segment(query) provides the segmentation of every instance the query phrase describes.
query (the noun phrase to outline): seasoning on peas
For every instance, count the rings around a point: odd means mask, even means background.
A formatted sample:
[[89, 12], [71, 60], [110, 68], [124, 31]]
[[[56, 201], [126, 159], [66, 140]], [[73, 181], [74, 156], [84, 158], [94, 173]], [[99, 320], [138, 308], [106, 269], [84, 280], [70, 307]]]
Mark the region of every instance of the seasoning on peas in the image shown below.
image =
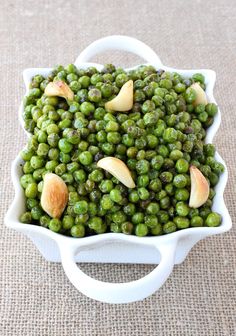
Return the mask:
[[[72, 63], [65, 67], [58, 65], [47, 78], [37, 75], [32, 78], [29, 94], [25, 99], [23, 116], [26, 130], [32, 134], [27, 146], [21, 153], [23, 174], [20, 180], [26, 199], [26, 210], [20, 217], [20, 222], [38, 224], [55, 232], [78, 238], [93, 234], [112, 232], [136, 235], [142, 237], [149, 235], [157, 236], [170, 233], [190, 227], [217, 226], [221, 224], [221, 216], [211, 209], [215, 193], [214, 189], [225, 167], [215, 159], [215, 145], [205, 143], [206, 131], [213, 121], [218, 109], [214, 103], [196, 104], [197, 92], [190, 86], [194, 83], [199, 83], [205, 89], [205, 79], [201, 73], [196, 73], [190, 78], [185, 78], [177, 73], [172, 73], [149, 66], [142, 66], [129, 72], [109, 64], [100, 71], [93, 67], [86, 69], [77, 69]], [[69, 200], [61, 218], [51, 218], [40, 206], [40, 195], [43, 190], [43, 177], [48, 172], [53, 172], [64, 180], [68, 188]], [[210, 182], [210, 195], [205, 204], [197, 209], [189, 208], [191, 184], [189, 168], [191, 164], [196, 166]], [[107, 156], [113, 156], [123, 161], [128, 168], [135, 184], [135, 188], [128, 188], [108, 172], [97, 167], [97, 162]], [[122, 112], [106, 110], [105, 103], [118, 95], [122, 86], [131, 78], [134, 82], [134, 103], [132, 109]], [[55, 79], [63, 80], [74, 93], [74, 99], [69, 101], [59, 97], [47, 97], [44, 93], [46, 85]]]

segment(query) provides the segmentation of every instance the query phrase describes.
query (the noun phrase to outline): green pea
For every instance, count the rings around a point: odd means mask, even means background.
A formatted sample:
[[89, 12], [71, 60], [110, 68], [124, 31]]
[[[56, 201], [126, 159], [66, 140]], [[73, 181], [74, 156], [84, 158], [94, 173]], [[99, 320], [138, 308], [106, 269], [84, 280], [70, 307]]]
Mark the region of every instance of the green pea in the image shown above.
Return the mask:
[[70, 191], [69, 194], [69, 203], [70, 205], [74, 205], [75, 203], [79, 201], [79, 196], [77, 192], [75, 191]]
[[192, 77], [192, 78], [195, 82], [199, 82], [203, 84], [204, 84], [205, 80], [204, 76], [200, 73], [195, 73]]
[[80, 238], [85, 236], [85, 227], [81, 224], [76, 224], [78, 225], [73, 225], [70, 230], [71, 236], [76, 238]]
[[149, 171], [150, 165], [150, 164], [147, 160], [143, 159], [144, 160], [139, 160], [136, 165], [136, 170], [138, 174], [145, 174]]
[[121, 229], [122, 233], [127, 234], [132, 234], [133, 228], [133, 224], [130, 222], [123, 222], [121, 225]]
[[163, 234], [162, 226], [159, 222], [155, 227], [151, 228], [151, 234], [155, 236], [159, 236], [159, 235]]
[[204, 223], [203, 219], [199, 216], [194, 216], [193, 218], [192, 216], [190, 223], [191, 227], [202, 227]]
[[159, 204], [155, 202], [151, 202], [151, 204], [150, 202], [146, 209], [146, 212], [151, 215], [155, 215], [159, 212], [160, 208]]
[[89, 216], [95, 216], [97, 213], [97, 205], [94, 203], [90, 202], [88, 205], [88, 212]]
[[169, 152], [168, 148], [164, 145], [159, 145], [157, 150], [158, 154], [159, 154], [164, 158], [168, 157], [169, 153]]
[[203, 149], [204, 147], [204, 152], [207, 156], [214, 157], [215, 153], [216, 149], [215, 151], [215, 146], [212, 144], [204, 144]]
[[188, 190], [184, 188], [179, 188], [181, 189], [177, 189], [175, 192], [175, 198], [179, 201], [187, 201], [189, 198], [189, 192]]
[[112, 189], [110, 192], [110, 197], [113, 202], [117, 203], [121, 203], [122, 199], [123, 198], [121, 193], [120, 191], [116, 189]]
[[37, 139], [39, 143], [46, 143], [47, 141], [47, 133], [45, 131], [39, 130], [38, 134], [37, 135]]
[[80, 163], [84, 165], [85, 166], [90, 165], [92, 163], [93, 159], [93, 158], [92, 154], [88, 151], [86, 151], [82, 152], [79, 156], [79, 159]]
[[70, 154], [69, 153], [65, 153], [61, 152], [60, 151], [59, 158], [62, 163], [69, 163], [71, 160]]
[[122, 74], [118, 74], [115, 80], [117, 86], [120, 88], [127, 82], [129, 78], [128, 77], [125, 73], [120, 73]]
[[107, 141], [110, 143], [115, 144], [119, 144], [121, 140], [121, 135], [117, 132], [108, 132], [107, 135]]
[[80, 111], [86, 116], [88, 116], [95, 111], [95, 107], [92, 103], [88, 102], [83, 102], [80, 106]]
[[138, 224], [135, 228], [135, 235], [140, 236], [138, 237], [143, 237], [147, 235], [148, 233], [148, 228], [145, 224], [142, 223]]
[[30, 163], [33, 168], [36, 169], [43, 167], [45, 162], [44, 160], [45, 159], [39, 156], [32, 156], [30, 160]]
[[22, 159], [25, 161], [30, 161], [30, 160], [34, 154], [34, 151], [27, 148], [23, 150], [22, 150], [20, 154]]
[[166, 142], [171, 143], [175, 142], [176, 141], [178, 136], [178, 132], [173, 128], [168, 128], [164, 130], [163, 134], [163, 138]]
[[[78, 77], [75, 72], [76, 71], [72, 72], [67, 70], [68, 73], [69, 71], [69, 73], [66, 78], [69, 83], [73, 82], [71, 81], [75, 81], [79, 78]], [[70, 69], [72, 68], [72, 65], [70, 65], [65, 68]]]
[[92, 192], [94, 190], [95, 186], [95, 182], [91, 180], [87, 180], [85, 184], [86, 191], [88, 192]]
[[102, 146], [102, 150], [106, 155], [110, 155], [114, 153], [115, 152], [115, 148], [114, 144], [108, 143], [103, 143]]
[[187, 173], [189, 169], [189, 164], [185, 159], [181, 158], [182, 159], [178, 159], [176, 163], [175, 167], [178, 173]]
[[66, 184], [72, 184], [74, 180], [73, 177], [73, 175], [68, 173], [66, 173], [61, 176], [61, 177]]
[[103, 233], [105, 232], [107, 227], [106, 226], [106, 225], [102, 220], [100, 217], [94, 217], [89, 219], [88, 224], [89, 228], [93, 230], [97, 233]]
[[163, 232], [166, 233], [166, 234], [175, 232], [177, 228], [175, 223], [171, 221], [168, 221], [167, 223], [163, 225]]
[[85, 201], [78, 201], [80, 202], [76, 202], [74, 206], [74, 212], [79, 215], [82, 214], [84, 214], [88, 212], [88, 203]]
[[146, 126], [155, 125], [158, 120], [159, 116], [157, 112], [148, 112], [144, 115], [143, 119], [144, 123]]
[[23, 175], [20, 179], [20, 183], [23, 188], [26, 189], [28, 185], [36, 181], [34, 180], [36, 179], [34, 179], [32, 174], [27, 174]]
[[211, 172], [209, 176], [210, 183], [213, 188], [218, 182], [219, 180], [219, 178], [216, 173]]
[[101, 206], [104, 210], [108, 210], [111, 209], [114, 204], [112, 200], [109, 195], [103, 195], [103, 196], [100, 202]]
[[81, 84], [82, 88], [88, 88], [88, 87], [90, 83], [90, 78], [87, 76], [83, 76], [79, 78], [79, 83]]
[[111, 120], [110, 122], [109, 120], [105, 127], [106, 132], [113, 132], [118, 131], [119, 127], [119, 124], [116, 122]]
[[25, 194], [27, 198], [35, 198], [37, 197], [38, 191], [37, 184], [35, 183], [32, 183], [28, 184], [25, 190]]
[[25, 163], [23, 167], [23, 172], [26, 174], [30, 174], [34, 172], [34, 169], [31, 165], [29, 161], [25, 162]]
[[221, 215], [215, 212], [211, 212], [207, 217], [205, 223], [208, 227], [216, 227], [220, 225], [222, 220], [222, 219]]
[[178, 229], [184, 229], [189, 227], [190, 223], [188, 218], [184, 217], [182, 217], [178, 216], [174, 218], [174, 222], [176, 225]]
[[223, 164], [219, 162], [218, 162], [214, 163], [214, 164], [212, 168], [214, 173], [217, 173], [215, 174], [219, 175], [224, 172], [225, 168]]
[[51, 218], [49, 216], [45, 215], [39, 218], [41, 219], [39, 221], [41, 226], [47, 228], [49, 227], [49, 225]]
[[173, 182], [173, 183], [176, 188], [184, 188], [187, 184], [187, 177], [186, 179], [185, 175], [181, 174], [178, 174], [174, 177]]
[[146, 217], [145, 215], [144, 222], [146, 226], [147, 224], [147, 227], [152, 228], [156, 227], [158, 224], [158, 220], [156, 216], [152, 215], [147, 215]]
[[217, 113], [218, 112], [218, 108], [216, 104], [212, 103], [208, 103], [205, 108], [205, 109], [207, 113], [210, 117], [214, 117]]
[[174, 88], [175, 92], [179, 93], [183, 93], [186, 89], [186, 85], [183, 83], [177, 83]]
[[186, 89], [185, 94], [185, 98], [187, 103], [191, 103], [195, 101], [196, 99], [196, 91], [192, 88], [190, 87]]
[[103, 180], [99, 185], [99, 189], [104, 193], [110, 193], [110, 192], [113, 188], [113, 182], [110, 180]]
[[32, 219], [36, 220], [40, 220], [41, 216], [43, 215], [43, 211], [41, 207], [38, 205], [34, 206], [31, 210], [31, 213]]
[[153, 178], [149, 184], [149, 189], [156, 192], [160, 191], [162, 187], [162, 184], [159, 178], [155, 178], [154, 180]]
[[135, 224], [143, 223], [144, 221], [144, 214], [142, 212], [138, 212], [134, 214], [133, 213], [132, 219], [132, 223]]
[[69, 86], [74, 93], [78, 92], [81, 88], [81, 84], [76, 80], [74, 80], [70, 82]]
[[88, 99], [93, 102], [97, 103], [101, 101], [102, 95], [101, 91], [99, 89], [95, 88], [91, 89], [90, 89], [88, 93]]
[[26, 201], [27, 210], [28, 209], [30, 210], [37, 205], [39, 205], [39, 201], [36, 199], [32, 199], [28, 198]]
[[40, 143], [37, 150], [37, 155], [39, 156], [43, 156], [43, 157], [47, 156], [49, 149], [50, 148], [49, 145], [48, 145], [44, 143]]
[[168, 196], [166, 196], [160, 199], [160, 208], [163, 209], [168, 209], [170, 206], [170, 197]]
[[164, 184], [172, 182], [173, 176], [174, 175], [170, 172], [166, 171], [164, 173], [163, 171], [160, 175], [160, 179]]
[[127, 218], [127, 217], [124, 212], [120, 211], [118, 211], [112, 214], [112, 221], [117, 224], [121, 224], [125, 222]]
[[118, 144], [116, 147], [116, 151], [118, 155], [125, 155], [126, 154], [126, 150], [127, 150], [126, 146], [122, 144]]
[[97, 141], [101, 143], [105, 143], [107, 140], [107, 135], [105, 131], [104, 130], [100, 130], [97, 134], [96, 137]]
[[140, 188], [138, 188], [138, 194], [140, 199], [142, 200], [146, 200], [148, 199], [150, 194], [148, 190], [146, 188], [142, 187]]
[[126, 215], [131, 216], [135, 214], [136, 208], [134, 204], [130, 203], [129, 203], [123, 207], [123, 210]]
[[101, 87], [101, 91], [102, 95], [104, 98], [108, 98], [112, 96], [113, 92], [113, 88], [111, 84], [107, 83], [104, 83]]
[[62, 226], [64, 230], [69, 230], [73, 227], [74, 223], [74, 217], [70, 215], [67, 215], [63, 217], [62, 222]]
[[23, 223], [27, 224], [31, 224], [32, 220], [32, 217], [31, 212], [27, 212], [23, 213], [20, 217], [20, 222]]
[[134, 141], [133, 137], [129, 134], [124, 134], [122, 137], [122, 142], [125, 146], [130, 147], [132, 147], [134, 145]]
[[137, 182], [137, 186], [140, 187], [144, 187], [148, 186], [149, 183], [149, 179], [148, 175], [144, 174], [146, 175], [142, 175], [138, 176]]
[[177, 202], [176, 205], [176, 211], [178, 215], [184, 217], [188, 215], [190, 210], [189, 206], [185, 203], [182, 200], [181, 202]]
[[72, 151], [73, 145], [65, 139], [60, 139], [59, 142], [58, 147], [59, 145], [59, 149], [62, 150], [60, 151], [66, 154]]
[[87, 222], [89, 218], [89, 215], [87, 214], [79, 214], [81, 215], [77, 215], [75, 218], [75, 225], [81, 224], [86, 225], [87, 225]]
[[116, 233], [121, 233], [121, 225], [116, 223], [111, 223], [110, 226], [110, 231]]

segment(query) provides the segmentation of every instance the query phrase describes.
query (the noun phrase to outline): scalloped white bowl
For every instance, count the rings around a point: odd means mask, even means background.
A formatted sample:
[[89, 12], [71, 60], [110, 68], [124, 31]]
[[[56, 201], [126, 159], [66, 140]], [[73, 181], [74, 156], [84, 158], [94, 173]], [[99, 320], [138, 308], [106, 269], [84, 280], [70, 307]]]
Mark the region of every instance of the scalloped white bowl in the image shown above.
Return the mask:
[[[216, 159], [225, 166], [225, 171], [221, 176], [216, 188], [216, 195], [213, 202], [213, 209], [222, 215], [222, 222], [220, 226], [210, 228], [206, 227], [190, 228], [175, 232], [167, 235], [155, 237], [144, 237], [128, 236], [123, 234], [107, 233], [78, 239], [61, 235], [39, 226], [19, 223], [19, 218], [25, 209], [25, 197], [19, 182], [22, 171], [21, 165], [22, 161], [19, 154], [12, 163], [11, 174], [15, 192], [15, 197], [5, 216], [5, 222], [6, 226], [27, 235], [37, 247], [46, 260], [54, 262], [61, 262], [65, 272], [72, 284], [80, 291], [89, 297], [106, 303], [126, 303], [141, 300], [152, 294], [162, 286], [171, 273], [174, 265], [183, 262], [191, 248], [200, 240], [206, 237], [228, 231], [232, 225], [231, 219], [225, 204], [223, 196], [228, 177], [227, 167], [220, 155], [216, 152]], [[94, 66], [101, 70], [102, 65], [86, 62], [93, 56], [106, 50], [117, 49], [134, 53], [143, 58], [158, 69], [163, 69], [171, 72], [175, 71], [186, 77], [190, 77], [195, 73], [200, 72], [205, 76], [206, 84], [206, 92], [209, 102], [215, 102], [213, 91], [216, 76], [214, 71], [205, 69], [195, 70], [181, 70], [164, 66], [155, 52], [142, 42], [130, 37], [117, 35], [103, 38], [94, 42], [85, 49], [74, 62], [76, 66], [84, 69], [90, 66]], [[142, 263], [157, 264], [156, 268], [149, 274], [138, 280], [126, 283], [109, 283], [96, 280], [83, 273], [77, 266], [76, 262], [119, 263]], [[33, 68], [24, 70], [23, 76], [27, 94], [32, 77], [37, 74], [48, 75], [52, 69], [44, 68]], [[211, 143], [219, 127], [221, 120], [220, 109], [212, 125], [207, 131], [206, 142]], [[19, 109], [19, 119], [23, 128], [23, 102]], [[25, 131], [28, 137], [30, 135]]]

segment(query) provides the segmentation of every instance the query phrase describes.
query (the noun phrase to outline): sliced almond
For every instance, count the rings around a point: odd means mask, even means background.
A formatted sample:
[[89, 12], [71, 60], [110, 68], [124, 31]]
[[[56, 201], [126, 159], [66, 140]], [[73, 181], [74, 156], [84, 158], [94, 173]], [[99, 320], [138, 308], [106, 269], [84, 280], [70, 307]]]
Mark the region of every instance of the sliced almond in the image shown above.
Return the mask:
[[189, 203], [189, 206], [193, 208], [197, 208], [204, 204], [207, 200], [209, 196], [209, 192], [210, 190], [208, 182], [204, 176], [198, 168], [194, 166], [190, 166], [191, 190]]
[[130, 172], [128, 168], [124, 162], [117, 158], [113, 157], [105, 157], [97, 162], [97, 166], [107, 171], [111, 174], [127, 187], [130, 188], [135, 188], [135, 184], [133, 180]]
[[44, 210], [50, 217], [55, 218], [60, 218], [67, 204], [68, 200], [68, 189], [64, 181], [58, 175], [51, 173], [47, 173], [44, 178], [44, 183], [41, 198], [41, 205]]
[[48, 96], [59, 96], [65, 98], [65, 99], [70, 101], [73, 100], [74, 96], [74, 94], [73, 92], [67, 84], [63, 81], [55, 81], [48, 83], [48, 84], [45, 89], [45, 94]]
[[118, 95], [113, 99], [105, 104], [105, 108], [110, 110], [123, 112], [125, 111], [129, 111], [133, 106], [133, 81], [131, 80], [129, 80], [122, 86]]
[[202, 104], [206, 105], [208, 103], [207, 100], [206, 94], [205, 92], [199, 84], [200, 83], [193, 83], [191, 86], [191, 88], [195, 90], [196, 94], [196, 98], [194, 102], [193, 103], [194, 106], [199, 105], [197, 104]]

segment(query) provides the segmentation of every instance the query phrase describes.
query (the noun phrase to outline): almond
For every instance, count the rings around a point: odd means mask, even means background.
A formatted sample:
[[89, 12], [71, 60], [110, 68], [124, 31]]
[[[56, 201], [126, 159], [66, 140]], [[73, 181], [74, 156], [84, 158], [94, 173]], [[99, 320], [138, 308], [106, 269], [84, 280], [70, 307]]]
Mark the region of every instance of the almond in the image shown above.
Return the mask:
[[189, 203], [189, 206], [193, 208], [197, 208], [204, 204], [207, 200], [209, 196], [209, 192], [210, 190], [208, 182], [204, 176], [198, 168], [194, 166], [190, 166], [191, 190]]
[[51, 82], [46, 86], [45, 90], [45, 94], [48, 96], [59, 96], [66, 99], [67, 100], [71, 101], [74, 97], [74, 93], [73, 92], [67, 84], [63, 81], [53, 81], [55, 82]]
[[199, 84], [200, 83], [193, 83], [191, 86], [191, 87], [196, 93], [196, 98], [194, 102], [193, 103], [194, 107], [195, 106], [199, 104], [203, 104], [206, 105], [208, 103], [207, 100], [206, 94], [205, 92]]
[[125, 111], [129, 111], [133, 106], [133, 81], [131, 80], [129, 80], [122, 86], [118, 95], [113, 99], [112, 100], [105, 103], [105, 108], [111, 110], [123, 112]]
[[135, 184], [133, 180], [130, 172], [128, 168], [124, 162], [117, 158], [113, 157], [105, 157], [97, 162], [97, 166], [107, 171], [111, 174], [127, 187], [130, 188], [135, 188]]
[[47, 173], [44, 178], [44, 183], [41, 198], [41, 205], [44, 210], [50, 217], [55, 218], [60, 218], [67, 204], [68, 200], [68, 189], [64, 181], [58, 175], [51, 173]]

